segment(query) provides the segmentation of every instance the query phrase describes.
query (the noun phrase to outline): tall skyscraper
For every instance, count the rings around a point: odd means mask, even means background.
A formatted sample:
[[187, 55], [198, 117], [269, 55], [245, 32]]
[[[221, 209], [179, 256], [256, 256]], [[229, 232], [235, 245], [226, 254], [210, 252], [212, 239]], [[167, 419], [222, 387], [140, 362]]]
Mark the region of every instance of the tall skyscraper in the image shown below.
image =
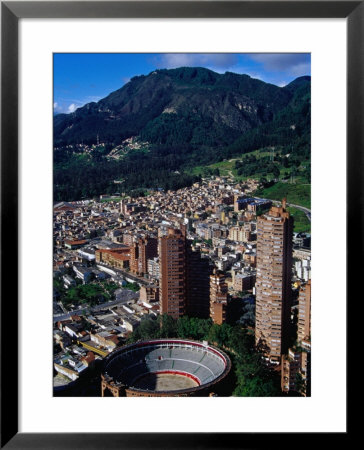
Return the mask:
[[257, 218], [257, 264], [256, 287], [256, 319], [255, 334], [256, 344], [262, 343], [265, 347], [265, 352], [270, 361], [276, 363], [280, 362], [282, 354], [288, 351], [288, 339], [290, 319], [291, 301], [292, 250], [293, 220], [286, 208], [286, 200], [283, 199], [281, 207], [272, 206], [268, 213]]
[[158, 249], [160, 261], [160, 278], [159, 282], [160, 292], [160, 313], [169, 315], [176, 319], [186, 314], [186, 245], [184, 233], [177, 229], [169, 229], [166, 235], [159, 234], [159, 238]]

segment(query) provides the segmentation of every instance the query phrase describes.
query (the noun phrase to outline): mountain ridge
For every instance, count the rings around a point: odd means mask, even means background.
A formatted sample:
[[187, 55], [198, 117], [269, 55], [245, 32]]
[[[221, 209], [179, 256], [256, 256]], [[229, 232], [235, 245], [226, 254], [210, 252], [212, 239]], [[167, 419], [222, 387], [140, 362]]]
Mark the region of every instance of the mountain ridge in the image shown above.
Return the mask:
[[[242, 133], [272, 120], [277, 112], [287, 106], [295, 91], [308, 77], [300, 77], [285, 87], [280, 87], [243, 75], [228, 72], [220, 74], [204, 68], [183, 67], [176, 69], [160, 69], [149, 74], [134, 77], [125, 85], [99, 101], [89, 103], [69, 114], [58, 114], [54, 120], [54, 142], [56, 147], [78, 143], [82, 141], [87, 144], [96, 144], [98, 140], [117, 146], [125, 139], [141, 134], [143, 139], [152, 143], [171, 144], [169, 137], [155, 136], [163, 129], [175, 128], [172, 122], [186, 129], [186, 136], [177, 139], [185, 144], [187, 136], [190, 143], [199, 145], [206, 142], [206, 136], [198, 137], [192, 128], [198, 126], [193, 123], [188, 126], [188, 121], [199, 122], [202, 129], [202, 135], [206, 134], [203, 130], [209, 129], [209, 134], [214, 133], [216, 137], [208, 139], [208, 145], [216, 146], [229, 144]], [[231, 136], [222, 136], [230, 131]], [[167, 118], [166, 114], [175, 114]]]
[[[133, 77], [128, 83], [99, 101], [86, 104], [72, 113], [54, 116], [54, 200], [71, 200], [115, 191], [114, 180], [122, 184], [123, 193], [148, 188], [177, 189], [197, 181], [199, 177], [192, 174], [191, 167], [204, 166], [251, 152], [255, 150], [274, 147], [281, 161], [277, 164], [296, 165], [306, 161], [302, 166], [309, 167], [310, 156], [311, 88], [311, 78], [307, 76], [299, 77], [284, 87], [279, 87], [250, 77], [229, 72], [219, 74], [207, 68], [160, 69], [149, 74]], [[262, 173], [271, 172], [272, 165], [262, 159], [258, 164], [267, 166]], [[290, 153], [290, 160], [284, 157]]]

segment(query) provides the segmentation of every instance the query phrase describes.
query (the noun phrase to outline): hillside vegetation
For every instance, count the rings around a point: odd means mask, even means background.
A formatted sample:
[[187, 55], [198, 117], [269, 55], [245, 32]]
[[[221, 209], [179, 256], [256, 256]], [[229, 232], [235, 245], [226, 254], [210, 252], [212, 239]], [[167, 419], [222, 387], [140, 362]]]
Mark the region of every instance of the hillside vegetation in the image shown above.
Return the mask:
[[[231, 73], [219, 74], [205, 68], [180, 68], [169, 70], [158, 70], [146, 76], [135, 77], [123, 87], [96, 103], [90, 103], [70, 114], [60, 114], [54, 117], [54, 200], [72, 200], [104, 193], [127, 192], [141, 188], [153, 188], [176, 189], [189, 185], [198, 179], [203, 173], [195, 168], [221, 163], [221, 168], [241, 179], [252, 175], [277, 174], [290, 176], [293, 168], [302, 170], [305, 162], [309, 167], [310, 155], [310, 77], [300, 77], [285, 87], [281, 88], [250, 77]], [[252, 153], [264, 148], [268, 155], [260, 154], [255, 161], [242, 160], [243, 155]], [[276, 149], [275, 160], [270, 162], [269, 150]], [[238, 158], [242, 161], [234, 162], [229, 166], [230, 160]]]

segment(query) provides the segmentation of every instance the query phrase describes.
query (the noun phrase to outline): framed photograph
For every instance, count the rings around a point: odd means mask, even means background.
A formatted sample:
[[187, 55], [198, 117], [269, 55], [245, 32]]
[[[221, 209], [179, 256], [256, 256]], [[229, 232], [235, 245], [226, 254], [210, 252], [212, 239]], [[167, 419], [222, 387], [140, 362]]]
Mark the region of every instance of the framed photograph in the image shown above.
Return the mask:
[[[2, 83], [1, 144], [1, 231], [1, 446], [7, 448], [188, 448], [193, 445], [203, 448], [261, 447], [281, 437], [281, 433], [299, 433], [302, 441], [335, 433], [335, 439], [347, 439], [349, 429], [347, 403], [347, 300], [360, 271], [352, 256], [353, 241], [361, 243], [363, 113], [363, 37], [364, 7], [362, 2], [189, 1], [41, 2], [1, 2]], [[240, 352], [248, 352], [247, 342], [260, 352], [259, 375], [251, 378], [253, 359], [240, 359]], [[276, 284], [280, 250], [285, 255], [280, 281]], [[278, 299], [268, 315], [265, 296]]]

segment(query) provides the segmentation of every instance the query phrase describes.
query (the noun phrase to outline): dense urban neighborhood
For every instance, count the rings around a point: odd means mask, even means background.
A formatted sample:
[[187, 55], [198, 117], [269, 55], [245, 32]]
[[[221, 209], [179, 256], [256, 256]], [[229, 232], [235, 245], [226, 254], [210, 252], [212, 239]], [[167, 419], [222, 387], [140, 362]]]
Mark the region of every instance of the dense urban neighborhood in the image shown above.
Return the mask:
[[[297, 232], [286, 199], [279, 201], [263, 198], [255, 194], [262, 184], [256, 179], [237, 181], [230, 177], [210, 175], [188, 187], [173, 192], [160, 188], [150, 189], [142, 196], [133, 197], [124, 193], [114, 196], [105, 194], [87, 200], [54, 203], [54, 284], [53, 299], [54, 395], [93, 396], [108, 395], [146, 395], [145, 387], [137, 392], [126, 385], [131, 376], [123, 381], [113, 379], [105, 368], [115, 366], [116, 357], [123, 361], [126, 347], [136, 362], [151, 356], [146, 353], [134, 357], [136, 343], [153, 339], [155, 358], [154, 370], [161, 373], [189, 374], [190, 382], [207, 388], [202, 391], [189, 385], [174, 391], [170, 387], [171, 395], [278, 396], [285, 395], [310, 396], [310, 336], [311, 268], [310, 233]], [[216, 361], [216, 349], [221, 349], [220, 361], [225, 361], [221, 368]], [[181, 359], [189, 361], [191, 370], [180, 364]], [[311, 210], [303, 208], [309, 220]], [[206, 369], [205, 385], [201, 374]], [[202, 357], [207, 362], [204, 366], [199, 362]], [[221, 372], [213, 373], [215, 365]]]

